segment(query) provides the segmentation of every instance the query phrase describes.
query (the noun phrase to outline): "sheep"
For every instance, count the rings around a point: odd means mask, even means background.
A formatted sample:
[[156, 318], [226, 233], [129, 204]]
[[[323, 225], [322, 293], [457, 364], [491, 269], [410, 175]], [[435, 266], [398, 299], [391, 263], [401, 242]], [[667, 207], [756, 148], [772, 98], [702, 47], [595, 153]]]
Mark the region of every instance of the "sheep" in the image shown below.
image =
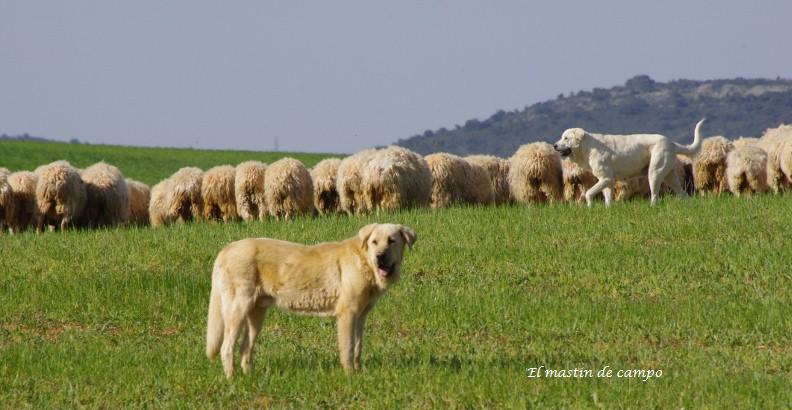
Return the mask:
[[176, 217], [168, 214], [169, 208], [170, 208], [168, 204], [169, 198], [168, 192], [170, 181], [166, 179], [153, 186], [150, 191], [150, 198], [148, 210], [150, 224], [154, 228], [165, 226], [175, 221]]
[[452, 205], [456, 203], [465, 203], [467, 198], [469, 197], [468, 188], [470, 172], [468, 163], [456, 155], [445, 153], [436, 153], [425, 156], [425, 159], [432, 175], [432, 187], [430, 203], [431, 208], [435, 209]]
[[732, 142], [734, 149], [739, 148], [748, 145], [757, 145], [761, 142], [758, 138], [748, 137], [740, 137], [732, 141]]
[[342, 212], [339, 200], [339, 195], [336, 184], [338, 173], [338, 169], [342, 161], [338, 158], [327, 158], [316, 164], [310, 171], [313, 185], [313, 199], [314, 205], [319, 214], [323, 215], [334, 214]]
[[693, 166], [694, 182], [696, 191], [702, 194], [719, 194], [728, 190], [728, 184], [725, 171], [726, 167], [726, 158], [729, 152], [733, 147], [732, 142], [721, 136], [716, 136], [703, 139], [701, 151], [694, 159]]
[[5, 225], [6, 213], [13, 211], [9, 208], [13, 206], [12, 199], [11, 189], [7, 182], [7, 178], [10, 173], [7, 168], [0, 167], [0, 235], [5, 231]]
[[6, 186], [0, 189], [7, 191], [4, 193], [0, 192], [5, 202], [5, 207], [4, 224], [8, 227], [11, 234], [21, 232], [29, 226], [38, 223], [39, 216], [36, 201], [36, 192], [38, 177], [33, 172], [25, 171], [20, 171], [8, 175], [6, 179]]
[[236, 206], [235, 189], [235, 179], [236, 171], [235, 167], [228, 165], [222, 165], [211, 168], [204, 173], [201, 186], [201, 195], [203, 207], [203, 219], [210, 221], [221, 221], [226, 223], [238, 219]]
[[778, 193], [789, 188], [792, 183], [792, 125], [785, 125], [783, 124], [778, 127], [766, 130], [764, 134], [759, 141], [758, 146], [764, 150], [768, 155], [767, 162], [767, 182], [770, 188], [776, 193]]
[[428, 165], [422, 156], [405, 148], [397, 146], [390, 146], [373, 154], [362, 169], [360, 186], [365, 210], [394, 211], [400, 209], [429, 206], [431, 197], [432, 181], [432, 175]]
[[129, 223], [137, 225], [146, 225], [149, 221], [149, 205], [151, 196], [149, 187], [144, 183], [128, 178], [127, 177], [126, 182], [129, 192], [129, 206], [130, 210], [129, 217]]
[[313, 213], [313, 186], [310, 174], [301, 162], [293, 158], [286, 157], [274, 162], [268, 167], [265, 177], [265, 200], [269, 214], [277, 219], [289, 219], [296, 215]]
[[264, 191], [264, 182], [266, 173], [267, 165], [258, 161], [247, 161], [237, 165], [234, 184], [237, 210], [238, 214], [244, 221], [261, 220], [265, 220], [267, 213]]
[[507, 204], [513, 202], [508, 178], [509, 170], [509, 161], [499, 157], [488, 155], [471, 155], [464, 158], [470, 163], [482, 167], [487, 171], [489, 176], [491, 185], [493, 189], [494, 203], [497, 205]]
[[470, 168], [470, 183], [471, 195], [469, 202], [473, 204], [484, 205], [490, 205], [494, 203], [494, 191], [488, 171], [484, 167], [466, 161]]
[[528, 204], [561, 201], [563, 197], [562, 186], [563, 180], [560, 156], [551, 145], [545, 142], [537, 142], [521, 146], [510, 159], [510, 167], [509, 178], [512, 194], [517, 201]]
[[485, 179], [490, 179], [485, 170], [481, 167], [476, 166], [477, 170], [468, 162], [462, 158], [448, 153], [435, 153], [428, 155], [424, 158], [431, 172], [432, 184], [430, 206], [435, 209], [456, 204], [486, 204], [492, 202], [494, 195], [490, 184], [479, 186]]
[[726, 164], [726, 171], [729, 189], [735, 196], [748, 195], [752, 193], [765, 193], [769, 188], [767, 182], [767, 155], [765, 151], [754, 145], [743, 145], [734, 149], [728, 154]]
[[695, 192], [695, 186], [693, 170], [693, 161], [689, 157], [682, 155], [677, 155], [677, 171], [682, 187], [688, 195], [693, 195]]
[[563, 194], [564, 200], [568, 202], [576, 202], [581, 203], [585, 201], [584, 193], [597, 182], [597, 179], [590, 171], [586, 170], [568, 158], [564, 158], [562, 162]]
[[[639, 197], [650, 198], [651, 193], [648, 178], [648, 167], [645, 167], [640, 175], [623, 180], [617, 180], [614, 184], [614, 200], [619, 202], [628, 200]], [[692, 166], [690, 161], [682, 155], [678, 155], [673, 170], [679, 177], [685, 191], [689, 194], [692, 192], [692, 174], [689, 175], [687, 168]], [[671, 188], [664, 182], [661, 185], [660, 193], [663, 194], [672, 192]]]
[[203, 177], [203, 171], [195, 167], [185, 167], [180, 169], [168, 178], [167, 188], [165, 197], [166, 215], [165, 221], [168, 223], [176, 221], [182, 223], [201, 219], [203, 207], [201, 189]]
[[337, 176], [336, 183], [341, 209], [349, 215], [366, 212], [361, 187], [362, 171], [368, 161], [377, 150], [375, 149], [366, 149], [343, 159], [339, 165]]
[[165, 226], [174, 223], [184, 223], [201, 218], [203, 207], [201, 193], [201, 188], [203, 177], [203, 171], [194, 167], [185, 167], [178, 170], [174, 174], [152, 187], [150, 191], [150, 199], [148, 211], [151, 226], [155, 228]]
[[[647, 175], [639, 175], [629, 178], [615, 181], [614, 183], [613, 190], [614, 200], [618, 202], [628, 201], [634, 198], [642, 197], [646, 198], [650, 198], [650, 189]], [[648, 174], [648, 167], [646, 171]]]
[[81, 177], [85, 184], [86, 194], [86, 200], [84, 210], [80, 219], [80, 225], [88, 227], [96, 227], [124, 225], [128, 222], [130, 212], [129, 191], [124, 177], [118, 168], [102, 161], [87, 168], [81, 172]]
[[62, 231], [71, 226], [73, 227], [80, 219], [85, 207], [87, 194], [85, 184], [80, 176], [79, 172], [66, 161], [56, 161], [50, 164], [39, 167], [35, 172], [38, 178], [36, 192], [36, 201], [38, 205], [38, 216], [37, 229], [41, 230], [44, 224], [57, 226]]

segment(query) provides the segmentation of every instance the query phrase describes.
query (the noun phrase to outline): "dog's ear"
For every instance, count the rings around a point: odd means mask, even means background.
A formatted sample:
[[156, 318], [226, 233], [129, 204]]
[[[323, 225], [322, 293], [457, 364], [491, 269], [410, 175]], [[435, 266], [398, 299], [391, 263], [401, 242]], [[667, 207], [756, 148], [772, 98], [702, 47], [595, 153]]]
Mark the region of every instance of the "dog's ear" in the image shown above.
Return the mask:
[[371, 224], [367, 225], [360, 229], [358, 233], [358, 236], [362, 243], [362, 245], [365, 249], [367, 246], [367, 242], [369, 237], [377, 226], [376, 222]]
[[417, 235], [415, 231], [408, 227], [400, 224], [400, 232], [407, 245], [412, 249], [413, 244], [417, 241]]
[[570, 130], [570, 143], [571, 141], [570, 147], [575, 148], [579, 146], [587, 135], [587, 133], [584, 129], [580, 128], [574, 128]]

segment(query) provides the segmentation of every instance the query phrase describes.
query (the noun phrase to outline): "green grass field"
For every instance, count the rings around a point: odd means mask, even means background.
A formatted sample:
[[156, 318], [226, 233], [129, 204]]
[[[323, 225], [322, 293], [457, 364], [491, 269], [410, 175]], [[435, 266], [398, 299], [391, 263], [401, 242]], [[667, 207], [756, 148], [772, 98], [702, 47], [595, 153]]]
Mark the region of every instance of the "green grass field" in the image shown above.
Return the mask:
[[[590, 209], [579, 206], [460, 208], [359, 217], [308, 218], [287, 222], [182, 225], [160, 230], [128, 229], [0, 236], [0, 406], [9, 408], [112, 407], [200, 407], [205, 408], [276, 407], [588, 407], [783, 408], [792, 406], [792, 199], [788, 196], [769, 196], [738, 200], [731, 197], [664, 201], [654, 209], [642, 201]], [[258, 345], [254, 373], [227, 381], [218, 362], [209, 362], [203, 354], [212, 259], [225, 243], [245, 237], [266, 236], [307, 243], [343, 239], [371, 221], [405, 223], [420, 235], [414, 250], [407, 252], [402, 280], [382, 298], [368, 320], [362, 373], [346, 377], [338, 362], [333, 320], [269, 312]], [[530, 378], [531, 368], [541, 366], [552, 369], [613, 369], [612, 378]], [[647, 380], [615, 377], [618, 369], [660, 369], [663, 376]]]
[[247, 160], [256, 160], [270, 163], [284, 156], [291, 156], [303, 162], [307, 167], [311, 167], [323, 158], [331, 156], [342, 157], [344, 154], [315, 154], [280, 152], [230, 151], [169, 148], [126, 147], [103, 145], [73, 144], [29, 141], [0, 140], [0, 167], [5, 167], [13, 171], [22, 170], [32, 170], [41, 165], [60, 159], [69, 160], [75, 167], [84, 168], [99, 161], [104, 161], [119, 167], [125, 176], [152, 185], [167, 177], [180, 168], [186, 166], [196, 166], [205, 170], [213, 166], [227, 164], [234, 165]]

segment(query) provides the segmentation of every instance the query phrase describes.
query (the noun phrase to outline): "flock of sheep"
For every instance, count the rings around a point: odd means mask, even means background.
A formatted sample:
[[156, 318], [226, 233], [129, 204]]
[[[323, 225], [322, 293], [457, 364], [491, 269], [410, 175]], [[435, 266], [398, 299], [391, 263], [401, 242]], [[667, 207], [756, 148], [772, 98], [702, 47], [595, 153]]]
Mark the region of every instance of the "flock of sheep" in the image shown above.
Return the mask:
[[[157, 227], [194, 220], [216, 221], [263, 220], [270, 217], [287, 219], [299, 215], [347, 213], [356, 214], [419, 207], [439, 208], [455, 204], [504, 204], [508, 203], [581, 202], [584, 192], [597, 181], [592, 174], [567, 160], [562, 160], [549, 143], [537, 142], [521, 146], [509, 160], [483, 154], [463, 158], [446, 152], [424, 156], [398, 146], [379, 149], [368, 149], [342, 159], [330, 158], [323, 160], [310, 170], [294, 158], [283, 158], [269, 165], [255, 161], [244, 162], [235, 167], [229, 165], [217, 166], [206, 171], [193, 167], [182, 168], [150, 189], [143, 183], [125, 178], [118, 168], [101, 161], [81, 171], [65, 161], [57, 161], [40, 167], [33, 172], [0, 170], [0, 233], [7, 227], [12, 234], [33, 226], [38, 231], [45, 229], [87, 228], [133, 224]], [[766, 131], [762, 138], [741, 138], [733, 142], [721, 137], [705, 138], [700, 154], [692, 161], [679, 156], [676, 171], [681, 176], [689, 193], [722, 193], [728, 191], [740, 195], [787, 189], [792, 181], [792, 125], [783, 125]], [[649, 196], [648, 178], [643, 176], [615, 183], [616, 201]]]

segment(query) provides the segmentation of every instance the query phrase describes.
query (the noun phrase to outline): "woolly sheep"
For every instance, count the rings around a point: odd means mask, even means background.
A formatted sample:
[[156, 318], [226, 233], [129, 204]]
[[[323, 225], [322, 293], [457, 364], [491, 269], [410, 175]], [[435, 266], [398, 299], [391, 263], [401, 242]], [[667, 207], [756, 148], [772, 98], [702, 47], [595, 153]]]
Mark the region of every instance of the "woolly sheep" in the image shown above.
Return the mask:
[[99, 162], [87, 168], [81, 172], [81, 177], [84, 182], [86, 191], [86, 201], [84, 210], [81, 217], [81, 225], [89, 227], [96, 227], [124, 225], [128, 222], [130, 213], [129, 192], [125, 179], [120, 170], [116, 167], [103, 162]]
[[86, 202], [86, 187], [78, 171], [66, 161], [56, 161], [50, 164], [39, 167], [35, 172], [38, 178], [36, 192], [36, 200], [39, 209], [38, 218], [38, 229], [42, 228], [44, 224], [57, 226], [62, 230], [74, 225], [81, 218]]
[[151, 226], [155, 228], [161, 227], [172, 223], [177, 218], [168, 214], [169, 208], [168, 200], [169, 200], [168, 190], [170, 181], [166, 179], [153, 186], [150, 191], [150, 200], [148, 210], [149, 218]]
[[758, 147], [753, 145], [743, 145], [734, 149], [728, 154], [726, 164], [726, 171], [729, 189], [735, 196], [748, 195], [752, 193], [765, 193], [769, 188], [767, 182], [767, 155], [765, 151]]
[[239, 164], [236, 169], [234, 185], [237, 211], [240, 217], [245, 221], [250, 221], [258, 219], [263, 221], [266, 217], [267, 213], [264, 191], [264, 182], [266, 173], [267, 165], [258, 161], [247, 161]]
[[296, 215], [313, 213], [313, 186], [310, 174], [302, 163], [296, 159], [287, 157], [274, 162], [268, 167], [265, 177], [265, 198], [269, 214], [274, 217], [288, 219]]
[[521, 146], [510, 159], [510, 169], [509, 178], [512, 194], [517, 201], [524, 203], [539, 203], [561, 201], [563, 197], [562, 188], [563, 181], [561, 160], [559, 155], [550, 144], [542, 141]]
[[39, 215], [36, 200], [37, 177], [34, 173], [26, 171], [18, 171], [7, 176], [7, 183], [8, 195], [5, 210], [5, 223], [11, 233], [17, 233], [38, 222]]
[[464, 157], [469, 163], [480, 166], [486, 170], [490, 179], [490, 184], [493, 190], [494, 198], [494, 203], [498, 205], [510, 203], [513, 201], [509, 184], [508, 176], [509, 172], [509, 161], [505, 159], [490, 155], [473, 155]]
[[792, 183], [792, 125], [785, 125], [783, 124], [778, 127], [766, 130], [764, 134], [759, 141], [758, 146], [764, 150], [768, 155], [767, 162], [767, 182], [770, 188], [776, 193], [789, 188]]
[[396, 146], [390, 146], [373, 154], [362, 170], [361, 183], [361, 190], [365, 209], [372, 210], [394, 211], [399, 209], [429, 206], [431, 197], [432, 181], [432, 175], [426, 161], [418, 154], [405, 148]]
[[678, 161], [677, 168], [678, 176], [679, 176], [682, 187], [688, 195], [693, 195], [695, 192], [695, 186], [693, 170], [693, 161], [686, 156], [682, 155], [676, 155]]
[[576, 202], [581, 203], [585, 201], [584, 193], [597, 182], [597, 178], [589, 171], [584, 169], [580, 166], [568, 158], [562, 159], [563, 195], [565, 201], [570, 202]]
[[492, 199], [492, 188], [489, 184], [489, 195], [485, 188], [483, 192], [473, 183], [477, 178], [481, 180], [484, 175], [488, 179], [488, 175], [479, 173], [478, 178], [475, 174], [476, 172], [471, 164], [462, 158], [448, 153], [435, 153], [426, 156], [425, 159], [432, 176], [432, 185], [430, 206], [435, 209], [456, 204], [483, 204]]
[[5, 225], [6, 213], [13, 211], [8, 208], [12, 206], [11, 196], [11, 189], [7, 182], [7, 178], [10, 173], [8, 169], [0, 167], [0, 235], [5, 231]]
[[235, 179], [236, 171], [235, 167], [228, 165], [222, 165], [211, 168], [204, 173], [201, 186], [201, 195], [203, 206], [203, 219], [210, 221], [216, 221], [229, 222], [238, 219], [236, 206], [235, 189]]
[[323, 215], [340, 213], [342, 211], [339, 200], [339, 195], [336, 184], [339, 167], [342, 161], [337, 158], [327, 158], [316, 164], [310, 171], [313, 185], [313, 199], [314, 205], [319, 214]]
[[703, 194], [708, 193], [719, 194], [728, 190], [728, 184], [726, 176], [726, 158], [729, 152], [733, 147], [730, 141], [721, 136], [716, 136], [703, 139], [702, 146], [700, 153], [694, 159], [693, 166], [694, 180], [696, 191]]
[[375, 149], [366, 149], [343, 159], [339, 165], [336, 182], [337, 189], [339, 196], [339, 202], [342, 210], [349, 215], [368, 211], [365, 208], [361, 187], [362, 177], [362, 171], [368, 161], [377, 150]]
[[129, 217], [130, 224], [145, 225], [149, 223], [149, 217], [150, 189], [146, 184], [132, 179], [127, 178], [126, 182], [129, 192], [129, 206], [130, 210]]
[[168, 207], [165, 209], [166, 221], [171, 222], [185, 222], [201, 219], [203, 207], [201, 189], [203, 177], [203, 171], [195, 167], [184, 167], [175, 172], [172, 176], [168, 178], [167, 189], [165, 197], [165, 205]]
[[757, 145], [761, 142], [758, 138], [748, 137], [740, 137], [731, 142], [732, 143], [734, 148], [738, 148], [749, 145]]
[[494, 203], [494, 191], [489, 174], [485, 168], [479, 165], [466, 161], [470, 168], [470, 182], [471, 196], [469, 202], [474, 204], [485, 205], [489, 205]]
[[[642, 170], [642, 174], [625, 180], [617, 180], [614, 185], [614, 199], [617, 201], [626, 201], [637, 197], [650, 198], [651, 193], [648, 178], [648, 167]], [[692, 176], [687, 176], [686, 166], [690, 166], [690, 162], [685, 156], [677, 155], [673, 171], [677, 174], [683, 187], [689, 195], [692, 191]], [[671, 188], [663, 181], [659, 193], [664, 194], [672, 192]]]

